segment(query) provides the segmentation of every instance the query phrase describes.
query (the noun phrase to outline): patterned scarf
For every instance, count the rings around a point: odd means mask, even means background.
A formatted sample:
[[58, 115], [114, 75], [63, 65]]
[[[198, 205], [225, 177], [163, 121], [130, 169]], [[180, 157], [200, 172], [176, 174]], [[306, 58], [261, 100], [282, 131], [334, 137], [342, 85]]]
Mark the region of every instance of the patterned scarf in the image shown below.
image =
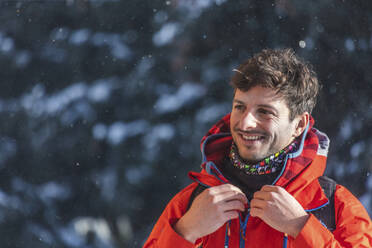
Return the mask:
[[257, 175], [268, 174], [273, 173], [281, 169], [284, 163], [286, 155], [289, 153], [294, 152], [298, 150], [298, 141], [296, 140], [283, 149], [276, 153], [271, 155], [270, 156], [255, 164], [250, 164], [244, 161], [244, 159], [240, 157], [236, 144], [233, 141], [232, 143], [229, 155], [229, 157], [234, 167], [236, 167], [242, 170], [249, 175]]

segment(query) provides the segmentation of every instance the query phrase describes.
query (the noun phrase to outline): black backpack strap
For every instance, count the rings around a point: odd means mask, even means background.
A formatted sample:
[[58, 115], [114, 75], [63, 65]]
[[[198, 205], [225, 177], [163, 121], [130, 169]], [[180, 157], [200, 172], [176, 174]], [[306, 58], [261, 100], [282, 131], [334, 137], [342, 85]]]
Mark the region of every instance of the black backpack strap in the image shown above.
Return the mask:
[[332, 179], [325, 176], [322, 176], [318, 178], [319, 183], [323, 190], [329, 201], [329, 204], [317, 210], [311, 212], [313, 215], [317, 217], [326, 228], [331, 231], [334, 231], [336, 227], [335, 216], [334, 194], [336, 187], [337, 183]]
[[207, 187], [203, 185], [199, 184], [198, 184], [196, 188], [195, 188], [191, 194], [186, 211], [191, 207], [192, 203], [197, 196], [204, 191]]

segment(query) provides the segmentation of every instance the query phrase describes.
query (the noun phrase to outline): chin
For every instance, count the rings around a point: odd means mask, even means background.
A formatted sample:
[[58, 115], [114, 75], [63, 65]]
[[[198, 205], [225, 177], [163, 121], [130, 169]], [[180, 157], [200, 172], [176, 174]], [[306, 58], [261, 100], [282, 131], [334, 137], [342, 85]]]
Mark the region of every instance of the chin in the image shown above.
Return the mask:
[[249, 163], [252, 163], [253, 164], [258, 162], [262, 160], [263, 158], [257, 156], [253, 156], [250, 154], [251, 155], [243, 154], [239, 154], [241, 158], [245, 161]]

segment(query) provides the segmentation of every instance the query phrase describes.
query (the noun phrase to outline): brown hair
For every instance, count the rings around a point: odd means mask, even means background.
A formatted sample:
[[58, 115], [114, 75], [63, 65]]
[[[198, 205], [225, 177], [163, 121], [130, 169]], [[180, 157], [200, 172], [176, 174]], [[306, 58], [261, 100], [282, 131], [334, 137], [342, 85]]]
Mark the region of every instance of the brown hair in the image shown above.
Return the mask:
[[235, 73], [231, 80], [231, 84], [235, 91], [238, 89], [245, 92], [256, 86], [271, 88], [275, 90], [279, 96], [284, 98], [290, 111], [290, 120], [293, 120], [296, 116], [306, 112], [311, 113], [316, 104], [317, 95], [320, 90], [320, 86], [317, 77], [310, 64], [297, 57], [292, 49], [279, 49], [277, 50], [265, 49], [243, 63], [236, 69], [234, 69]]

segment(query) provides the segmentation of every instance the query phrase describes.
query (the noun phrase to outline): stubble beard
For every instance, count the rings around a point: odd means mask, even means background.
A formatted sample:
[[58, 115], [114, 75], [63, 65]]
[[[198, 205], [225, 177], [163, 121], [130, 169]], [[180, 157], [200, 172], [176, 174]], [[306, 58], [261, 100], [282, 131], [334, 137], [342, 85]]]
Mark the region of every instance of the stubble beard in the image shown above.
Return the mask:
[[[262, 153], [258, 150], [254, 151], [253, 149], [257, 149], [254, 145], [250, 146], [247, 146], [236, 141], [235, 139], [241, 139], [240, 134], [240, 133], [244, 133], [248, 134], [253, 132], [246, 132], [238, 131], [234, 130], [236, 138], [234, 139], [233, 139], [235, 144], [237, 148], [238, 153], [241, 159], [243, 159], [246, 163], [251, 164], [255, 164], [263, 160], [272, 154], [271, 152], [273, 149], [272, 145], [273, 144], [269, 145], [269, 148], [265, 148], [268, 144], [267, 145], [268, 136], [267, 134], [261, 131], [262, 132], [254, 132], [254, 135], [255, 134], [259, 133], [264, 137], [262, 141], [258, 141], [261, 142], [261, 148], [259, 149], [263, 149], [268, 150], [266, 152]], [[241, 151], [245, 149], [250, 156], [248, 157], [243, 155]]]

